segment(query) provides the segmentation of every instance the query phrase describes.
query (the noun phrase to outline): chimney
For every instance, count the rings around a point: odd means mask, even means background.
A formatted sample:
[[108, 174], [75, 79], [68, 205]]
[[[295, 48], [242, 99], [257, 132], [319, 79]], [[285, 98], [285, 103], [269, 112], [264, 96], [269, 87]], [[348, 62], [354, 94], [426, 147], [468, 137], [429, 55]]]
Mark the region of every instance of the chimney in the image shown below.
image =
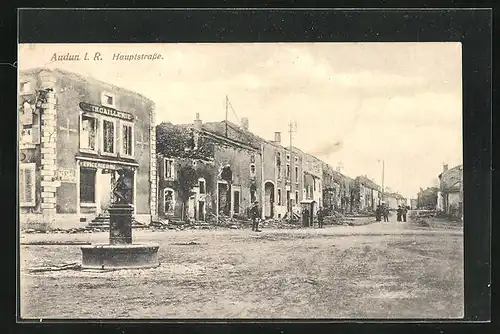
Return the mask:
[[279, 144], [281, 143], [281, 132], [275, 132], [275, 137], [274, 141]]
[[248, 118], [242, 118], [241, 121], [241, 128], [246, 131], [250, 130], [249, 129], [249, 122]]
[[193, 123], [194, 124], [194, 128], [197, 130], [201, 130], [202, 126], [202, 121], [200, 120], [199, 113], [196, 113], [196, 118]]
[[448, 169], [448, 164], [444, 164], [443, 167], [443, 172], [446, 172]]

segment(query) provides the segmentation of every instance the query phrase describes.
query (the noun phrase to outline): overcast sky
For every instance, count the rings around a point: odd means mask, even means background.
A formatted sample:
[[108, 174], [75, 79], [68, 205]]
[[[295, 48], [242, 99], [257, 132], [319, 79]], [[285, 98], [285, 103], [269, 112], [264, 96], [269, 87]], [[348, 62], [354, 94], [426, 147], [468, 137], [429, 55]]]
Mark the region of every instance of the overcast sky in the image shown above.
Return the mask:
[[[237, 115], [229, 111], [229, 120], [237, 123], [243, 117], [249, 118], [250, 130], [265, 138], [272, 139], [275, 131], [281, 131], [283, 144], [288, 145], [288, 121], [295, 121], [298, 127], [292, 144], [335, 166], [342, 161], [344, 174], [353, 177], [366, 174], [380, 185], [382, 174], [381, 160], [385, 160], [385, 185], [409, 197], [415, 197], [419, 188], [433, 185], [445, 162], [451, 166], [462, 163], [462, 116], [461, 43], [271, 43], [267, 44], [187, 44], [25, 45], [19, 47], [19, 70], [37, 67], [57, 67], [89, 76], [141, 93], [156, 103], [157, 122], [190, 123], [198, 112], [203, 121], [219, 121], [225, 119], [225, 99], [226, 93]], [[50, 60], [55, 52], [65, 54], [102, 52], [103, 61], [54, 62]], [[113, 54], [156, 53], [163, 55], [163, 60], [112, 61]]]

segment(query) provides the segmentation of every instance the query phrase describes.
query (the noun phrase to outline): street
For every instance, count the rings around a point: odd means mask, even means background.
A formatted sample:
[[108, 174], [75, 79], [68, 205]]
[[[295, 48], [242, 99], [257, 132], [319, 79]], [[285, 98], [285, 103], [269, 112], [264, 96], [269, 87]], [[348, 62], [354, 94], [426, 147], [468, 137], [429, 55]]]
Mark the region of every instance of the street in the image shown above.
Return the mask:
[[134, 243], [153, 242], [160, 244], [159, 257], [162, 266], [154, 269], [95, 272], [76, 270], [30, 272], [30, 268], [81, 261], [80, 245], [29, 245], [39, 241], [107, 243], [108, 234], [104, 232], [88, 234], [25, 234], [21, 236], [21, 318], [28, 318], [337, 318], [459, 318], [463, 316], [463, 232], [460, 225], [429, 220], [429, 227], [419, 227], [416, 222], [398, 223], [393, 220], [388, 223], [374, 223], [357, 226], [328, 226], [322, 229], [312, 228], [290, 230], [264, 229], [260, 234], [247, 230], [203, 230], [167, 231], [134, 230]]

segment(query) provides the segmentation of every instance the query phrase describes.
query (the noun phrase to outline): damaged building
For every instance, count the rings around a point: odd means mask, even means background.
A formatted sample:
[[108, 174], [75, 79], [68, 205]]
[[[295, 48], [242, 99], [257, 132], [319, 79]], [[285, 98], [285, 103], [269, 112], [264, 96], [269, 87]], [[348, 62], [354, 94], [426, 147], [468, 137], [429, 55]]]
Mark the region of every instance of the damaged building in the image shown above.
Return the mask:
[[[222, 128], [216, 123], [202, 123], [198, 113], [195, 121], [188, 125], [173, 125], [169, 123], [163, 123], [157, 126], [159, 190], [158, 206], [159, 216], [167, 219], [176, 220], [194, 219], [204, 221], [207, 215], [247, 216], [247, 209], [253, 201], [260, 201], [262, 192], [262, 174], [261, 151], [258, 145], [253, 146], [250, 140], [241, 141], [229, 136], [220, 135], [219, 130], [226, 131], [225, 124]], [[238, 130], [236, 126], [228, 124], [227, 131], [233, 133]]]
[[437, 208], [438, 210], [457, 218], [463, 218], [463, 165], [458, 165], [448, 170], [448, 165], [444, 164], [443, 167], [443, 172], [438, 176], [440, 183], [439, 190], [437, 196]]
[[22, 227], [45, 228], [61, 228], [82, 227], [98, 217], [108, 216], [107, 211], [111, 201], [112, 192], [118, 169], [127, 169], [132, 172], [133, 195], [131, 201], [134, 206], [134, 218], [147, 224], [156, 213], [156, 143], [154, 127], [155, 119], [154, 103], [141, 95], [94, 79], [58, 69], [33, 69], [20, 72], [19, 101], [19, 194], [20, 222]]
[[356, 194], [356, 210], [360, 212], [367, 211], [375, 211], [381, 200], [380, 192], [381, 192], [380, 186], [371, 180], [366, 176], [359, 176], [355, 178]]

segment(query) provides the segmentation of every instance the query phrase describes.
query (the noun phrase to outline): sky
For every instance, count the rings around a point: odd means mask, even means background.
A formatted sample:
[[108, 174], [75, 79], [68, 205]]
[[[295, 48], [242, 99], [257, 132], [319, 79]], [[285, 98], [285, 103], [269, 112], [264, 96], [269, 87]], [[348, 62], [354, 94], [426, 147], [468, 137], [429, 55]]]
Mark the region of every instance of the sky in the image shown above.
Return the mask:
[[[228, 120], [237, 123], [244, 117], [249, 118], [249, 130], [266, 139], [274, 139], [274, 132], [282, 132], [282, 144], [289, 145], [288, 123], [294, 121], [297, 125], [293, 137], [293, 145], [316, 156], [334, 167], [341, 163], [345, 174], [352, 177], [365, 174], [380, 185], [382, 181], [382, 161], [384, 161], [384, 185], [410, 198], [414, 198], [420, 187], [434, 186], [444, 163], [451, 167], [462, 163], [462, 94], [461, 43], [338, 43], [154, 44], [23, 44], [19, 45], [18, 68], [22, 70], [38, 67], [59, 68], [85, 75], [140, 93], [156, 102], [156, 122], [191, 123], [198, 112], [203, 122], [225, 120], [225, 100], [227, 95], [230, 102]], [[52, 61], [52, 55], [80, 54], [81, 60], [86, 52], [91, 59], [96, 52], [101, 52], [102, 60]], [[162, 60], [113, 60], [113, 54], [161, 54]]]

